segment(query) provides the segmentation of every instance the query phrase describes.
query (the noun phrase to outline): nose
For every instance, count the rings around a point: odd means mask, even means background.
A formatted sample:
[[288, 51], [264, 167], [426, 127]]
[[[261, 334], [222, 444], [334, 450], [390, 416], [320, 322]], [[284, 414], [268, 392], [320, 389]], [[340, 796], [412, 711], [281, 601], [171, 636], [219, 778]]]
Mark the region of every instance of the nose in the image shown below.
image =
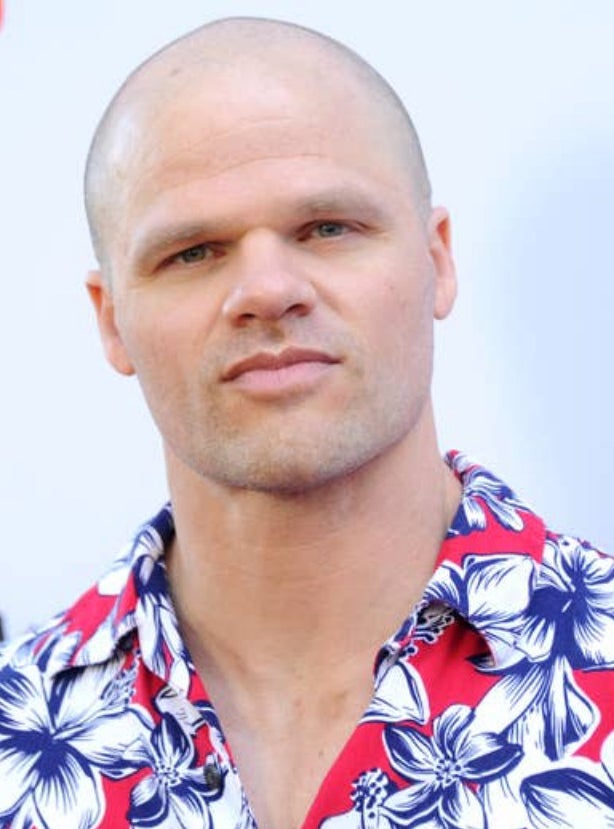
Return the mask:
[[276, 321], [287, 315], [304, 316], [312, 311], [316, 298], [315, 288], [299, 262], [300, 252], [292, 250], [291, 243], [267, 231], [255, 231], [242, 240], [236, 252], [234, 279], [223, 306], [223, 312], [226, 318], [234, 324], [243, 325], [251, 320]]

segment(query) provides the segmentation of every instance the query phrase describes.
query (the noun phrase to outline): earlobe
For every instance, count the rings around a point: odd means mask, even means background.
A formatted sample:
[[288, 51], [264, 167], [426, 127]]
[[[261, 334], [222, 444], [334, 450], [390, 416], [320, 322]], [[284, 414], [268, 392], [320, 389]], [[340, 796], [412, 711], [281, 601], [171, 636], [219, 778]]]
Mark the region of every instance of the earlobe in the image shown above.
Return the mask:
[[435, 270], [435, 294], [434, 317], [439, 320], [443, 319], [448, 316], [452, 309], [456, 298], [457, 290], [456, 272], [451, 249], [450, 219], [447, 210], [441, 206], [433, 209], [428, 223], [429, 246]]
[[129, 358], [116, 324], [114, 303], [110, 286], [99, 271], [89, 271], [86, 281], [86, 287], [94, 308], [96, 315], [98, 327], [106, 358], [113, 368], [120, 373], [128, 376], [136, 373]]

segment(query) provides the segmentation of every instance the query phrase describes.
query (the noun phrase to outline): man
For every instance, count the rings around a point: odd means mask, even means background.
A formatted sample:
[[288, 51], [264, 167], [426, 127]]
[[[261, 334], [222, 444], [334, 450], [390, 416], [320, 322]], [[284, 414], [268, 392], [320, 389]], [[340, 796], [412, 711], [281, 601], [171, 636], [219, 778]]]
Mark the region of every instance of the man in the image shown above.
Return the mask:
[[428, 181], [415, 132], [398, 98], [374, 70], [346, 48], [314, 32], [272, 21], [234, 19], [210, 24], [167, 47], [131, 74], [105, 114], [92, 143], [86, 176], [86, 203], [100, 268], [87, 279], [107, 358], [120, 373], [137, 375], [164, 442], [171, 504], [140, 531], [110, 573], [63, 615], [7, 652], [0, 678], [0, 823], [5, 827], [210, 827], [216, 829], [495, 827], [614, 825], [614, 711], [608, 706], [614, 650], [614, 565], [587, 545], [552, 533], [503, 483], [456, 452], [441, 461], [431, 407], [432, 321], [450, 313], [456, 288], [446, 210], [431, 207]]

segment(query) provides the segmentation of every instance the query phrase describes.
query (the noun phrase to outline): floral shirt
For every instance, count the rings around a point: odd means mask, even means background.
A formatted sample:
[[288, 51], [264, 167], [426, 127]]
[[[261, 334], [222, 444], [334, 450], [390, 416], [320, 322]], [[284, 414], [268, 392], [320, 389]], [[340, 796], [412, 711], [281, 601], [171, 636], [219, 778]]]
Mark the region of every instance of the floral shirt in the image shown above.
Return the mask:
[[[447, 460], [464, 485], [464, 495], [421, 601], [376, 655], [372, 702], [322, 784], [302, 829], [394, 829], [411, 826], [432, 829], [614, 828], [614, 561], [579, 540], [553, 534], [501, 481], [459, 453], [449, 453]], [[181, 638], [168, 589], [163, 553], [174, 531], [168, 506], [140, 531], [107, 575], [55, 621], [6, 650], [0, 668], [0, 827], [50, 829], [160, 827], [166, 829], [253, 829], [257, 828], [221, 725]]]

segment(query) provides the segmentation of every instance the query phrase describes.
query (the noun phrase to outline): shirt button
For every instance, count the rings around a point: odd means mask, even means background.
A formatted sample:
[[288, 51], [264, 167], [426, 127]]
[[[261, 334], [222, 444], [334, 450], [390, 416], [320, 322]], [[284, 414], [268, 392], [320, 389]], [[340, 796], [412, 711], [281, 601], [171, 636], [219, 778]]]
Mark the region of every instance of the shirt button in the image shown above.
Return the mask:
[[223, 785], [223, 774], [216, 760], [208, 760], [203, 767], [203, 775], [205, 787], [208, 792], [212, 794], [221, 792]]

